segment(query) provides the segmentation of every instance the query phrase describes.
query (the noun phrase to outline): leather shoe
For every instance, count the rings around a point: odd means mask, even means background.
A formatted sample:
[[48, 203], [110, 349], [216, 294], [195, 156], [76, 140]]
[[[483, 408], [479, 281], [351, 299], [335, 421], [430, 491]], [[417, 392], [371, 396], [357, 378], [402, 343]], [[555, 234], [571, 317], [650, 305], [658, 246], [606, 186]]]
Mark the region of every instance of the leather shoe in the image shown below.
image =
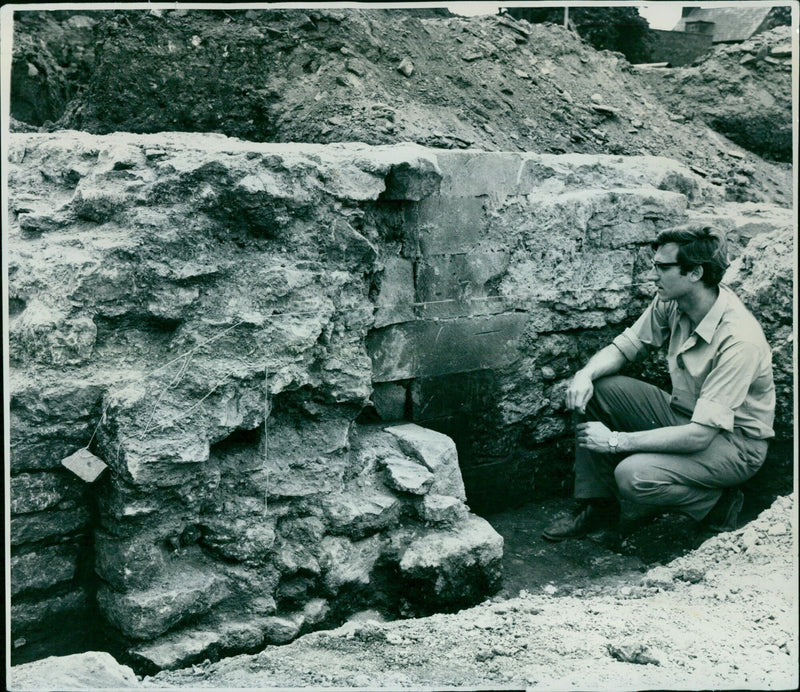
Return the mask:
[[590, 501], [573, 516], [559, 519], [545, 528], [541, 535], [545, 540], [556, 542], [571, 538], [581, 538], [591, 533], [614, 523], [614, 515], [609, 509]]
[[739, 528], [739, 514], [742, 508], [744, 496], [742, 491], [738, 488], [724, 488], [721, 496], [710, 512], [701, 522], [704, 528], [713, 533], [719, 533], [733, 531]]

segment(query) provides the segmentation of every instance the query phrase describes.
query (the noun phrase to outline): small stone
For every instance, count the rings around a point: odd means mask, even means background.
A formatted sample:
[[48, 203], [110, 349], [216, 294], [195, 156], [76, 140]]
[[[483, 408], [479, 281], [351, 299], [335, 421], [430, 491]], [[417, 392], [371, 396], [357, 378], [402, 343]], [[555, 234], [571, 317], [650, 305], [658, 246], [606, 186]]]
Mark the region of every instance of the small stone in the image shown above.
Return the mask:
[[759, 541], [758, 534], [752, 529], [748, 529], [743, 532], [741, 537], [741, 541], [742, 547], [746, 550], [750, 549], [757, 545]]
[[427, 493], [434, 481], [434, 475], [423, 465], [406, 457], [387, 457], [382, 462], [388, 473], [388, 480], [390, 487], [400, 491], [422, 496]]
[[610, 655], [617, 660], [628, 663], [644, 665], [648, 664], [655, 665], [660, 665], [660, 661], [651, 655], [647, 647], [641, 644], [626, 644], [616, 645], [609, 643], [606, 647]]
[[612, 107], [600, 104], [593, 104], [592, 108], [594, 111], [603, 115], [616, 116], [618, 115], [618, 110]]
[[679, 579], [679, 580], [691, 583], [699, 583], [704, 579], [705, 575], [704, 571], [696, 568], [686, 568], [681, 570], [675, 574], [675, 578]]
[[404, 75], [410, 78], [414, 71], [414, 67], [412, 62], [407, 58], [403, 58], [399, 65], [397, 69]]
[[347, 70], [360, 77], [364, 77], [366, 74], [366, 69], [358, 62], [354, 60], [346, 60], [345, 65]]
[[768, 535], [775, 536], [783, 535], [787, 533], [787, 528], [784, 524], [780, 523], [772, 524], [767, 531]]
[[780, 44], [780, 45], [771, 47], [769, 50], [769, 54], [774, 57], [782, 57], [786, 58], [792, 56], [792, 47], [791, 43]]
[[198, 47], [201, 45], [202, 41], [200, 37], [196, 35], [193, 35], [191, 39], [191, 43], [194, 47]]
[[549, 583], [542, 587], [542, 590], [548, 595], [554, 595], [558, 592], [558, 588], [554, 585]]
[[598, 104], [602, 103], [603, 99], [602, 95], [598, 93], [593, 93], [590, 98], [593, 102]]
[[552, 367], [548, 366], [544, 366], [541, 370], [542, 378], [546, 380], [552, 380], [556, 378], [556, 372]]

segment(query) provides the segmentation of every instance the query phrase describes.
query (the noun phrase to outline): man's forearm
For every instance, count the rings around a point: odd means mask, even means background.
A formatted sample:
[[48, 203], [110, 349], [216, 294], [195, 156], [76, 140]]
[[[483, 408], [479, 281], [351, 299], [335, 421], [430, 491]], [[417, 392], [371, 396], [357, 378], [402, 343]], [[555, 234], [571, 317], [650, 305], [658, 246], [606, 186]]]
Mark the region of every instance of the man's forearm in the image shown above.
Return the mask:
[[593, 355], [581, 370], [589, 376], [592, 381], [608, 375], [616, 374], [626, 362], [626, 358], [618, 348], [611, 343]]
[[619, 434], [618, 452], [627, 454], [641, 452], [682, 453], [687, 454], [705, 450], [719, 431], [715, 429], [695, 423], [689, 423], [685, 425], [673, 426], [635, 432], [623, 432]]

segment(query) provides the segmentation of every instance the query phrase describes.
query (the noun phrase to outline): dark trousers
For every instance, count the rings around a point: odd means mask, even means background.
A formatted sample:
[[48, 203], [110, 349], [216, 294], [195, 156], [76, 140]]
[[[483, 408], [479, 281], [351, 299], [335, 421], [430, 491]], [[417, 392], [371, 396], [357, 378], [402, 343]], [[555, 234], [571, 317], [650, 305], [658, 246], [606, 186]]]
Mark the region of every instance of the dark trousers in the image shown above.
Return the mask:
[[[720, 431], [705, 450], [689, 454], [644, 452], [627, 455], [597, 453], [576, 446], [575, 475], [575, 497], [580, 499], [617, 497], [624, 518], [636, 518], [671, 511], [679, 511], [699, 521], [708, 513], [720, 497], [723, 488], [738, 485], [753, 476], [763, 463], [768, 445], [767, 441], [748, 438], [738, 431]], [[587, 406], [585, 420], [601, 421], [614, 431], [630, 432], [688, 424], [691, 418], [675, 410], [669, 404], [670, 395], [652, 385], [625, 376], [612, 376], [599, 379], [594, 383], [594, 394]]]

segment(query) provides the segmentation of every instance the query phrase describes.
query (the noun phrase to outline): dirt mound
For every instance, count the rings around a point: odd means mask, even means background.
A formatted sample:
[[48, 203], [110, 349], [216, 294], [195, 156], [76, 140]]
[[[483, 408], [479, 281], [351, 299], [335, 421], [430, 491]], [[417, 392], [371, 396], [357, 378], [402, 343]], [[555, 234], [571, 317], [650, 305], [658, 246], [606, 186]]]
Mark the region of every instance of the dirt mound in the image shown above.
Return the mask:
[[15, 14], [11, 87], [11, 99], [12, 131], [26, 131], [26, 127], [44, 125], [61, 117], [69, 101], [89, 81], [94, 61], [94, 27], [101, 13], [79, 13], [67, 11], [23, 11]]
[[746, 153], [698, 123], [685, 123], [659, 103], [621, 54], [594, 50], [573, 33], [559, 26], [531, 24], [505, 16], [472, 17], [424, 16], [400, 10], [341, 10], [158, 11], [119, 11], [97, 23], [96, 66], [87, 89], [74, 100], [59, 126], [94, 132], [214, 131], [254, 141], [317, 142], [361, 141], [372, 144], [412, 141], [432, 147], [530, 151], [665, 155], [691, 165], [714, 182], [726, 184], [730, 200], [790, 203], [791, 174]]
[[717, 47], [694, 66], [667, 70], [641, 69], [643, 77], [669, 109], [690, 119], [701, 121], [744, 148], [769, 160], [789, 163], [792, 159], [792, 70], [791, 27], [782, 26], [757, 35], [745, 42]]

